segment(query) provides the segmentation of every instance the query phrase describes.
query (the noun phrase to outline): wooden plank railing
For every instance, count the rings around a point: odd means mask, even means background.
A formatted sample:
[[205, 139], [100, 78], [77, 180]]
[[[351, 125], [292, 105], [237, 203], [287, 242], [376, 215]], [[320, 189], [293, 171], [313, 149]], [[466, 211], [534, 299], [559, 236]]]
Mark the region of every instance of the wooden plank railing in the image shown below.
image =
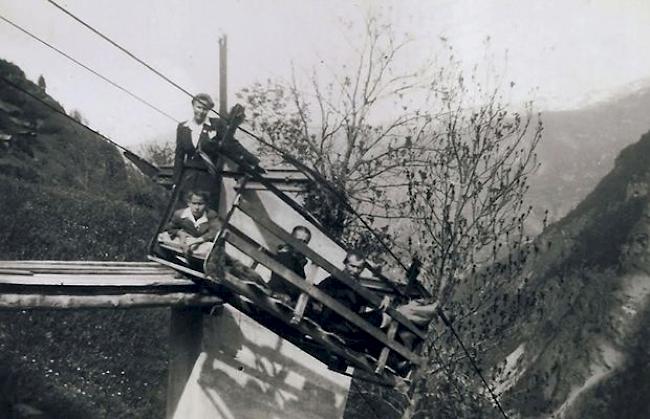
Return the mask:
[[[240, 200], [237, 206], [246, 214], [259, 225], [301, 253], [310, 260], [324, 269], [369, 302], [375, 307], [379, 307], [381, 303], [381, 298], [365, 288], [352, 278], [303, 243], [294, 238], [281, 227], [271, 220], [263, 213], [247, 203], [245, 200]], [[425, 332], [423, 331], [400, 313], [393, 308], [389, 307], [385, 312], [421, 339], [425, 339]]]
[[414, 363], [419, 363], [421, 359], [405, 347], [391, 339], [388, 339], [384, 332], [368, 323], [356, 313], [352, 312], [349, 308], [340, 303], [319, 289], [314, 285], [308, 283], [294, 272], [264, 253], [258, 250], [258, 248], [231, 231], [225, 237], [227, 242], [231, 244], [247, 255], [278, 274], [294, 286], [306, 294], [320, 302], [346, 319], [366, 333], [398, 353], [405, 358]]

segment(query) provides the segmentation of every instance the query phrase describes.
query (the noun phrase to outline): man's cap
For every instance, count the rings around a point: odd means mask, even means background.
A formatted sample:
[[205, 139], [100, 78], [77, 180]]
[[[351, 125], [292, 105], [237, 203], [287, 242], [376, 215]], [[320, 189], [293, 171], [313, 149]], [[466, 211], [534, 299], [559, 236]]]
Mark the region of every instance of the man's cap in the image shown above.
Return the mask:
[[193, 97], [192, 102], [196, 102], [197, 101], [203, 104], [209, 108], [210, 109], [211, 109], [216, 105], [211, 97], [211, 96], [205, 93], [201, 93], [197, 94]]

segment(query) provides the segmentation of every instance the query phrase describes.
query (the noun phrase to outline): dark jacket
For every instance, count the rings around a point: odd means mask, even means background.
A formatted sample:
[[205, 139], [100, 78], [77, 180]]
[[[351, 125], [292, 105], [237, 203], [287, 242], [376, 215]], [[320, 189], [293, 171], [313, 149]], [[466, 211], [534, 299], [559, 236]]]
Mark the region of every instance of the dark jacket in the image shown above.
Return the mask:
[[202, 170], [207, 170], [205, 162], [199, 153], [199, 149], [209, 157], [217, 170], [221, 170], [224, 155], [239, 164], [244, 164], [257, 169], [259, 160], [235, 139], [233, 130], [229, 129], [225, 121], [219, 118], [208, 118], [200, 135], [197, 147], [193, 145], [190, 128], [185, 123], [180, 123], [177, 128], [175, 156], [174, 163], [174, 185], [179, 183], [183, 167], [194, 168]]
[[[279, 246], [274, 258], [283, 265], [295, 273], [304, 280], [305, 276], [304, 268], [307, 262], [305, 256], [293, 250], [288, 245], [284, 244]], [[273, 273], [269, 282], [268, 285], [273, 291], [288, 295], [295, 299], [299, 298], [300, 292], [299, 288], [294, 287], [284, 280], [280, 275]]]
[[201, 237], [207, 241], [213, 241], [223, 225], [216, 211], [209, 209], [203, 214], [207, 219], [196, 227], [193, 221], [185, 216], [189, 208], [184, 208], [175, 211], [171, 219], [165, 229], [172, 237], [176, 236], [181, 230], [193, 237]]
[[[318, 289], [324, 292], [373, 325], [380, 326], [383, 313], [379, 310], [364, 311], [363, 309], [368, 305], [367, 301], [342, 282], [330, 275], [317, 285]], [[325, 330], [337, 333], [344, 338], [354, 347], [356, 343], [362, 343], [365, 338], [363, 334], [359, 334], [359, 329], [332, 310], [324, 305], [318, 319], [320, 324]]]
[[[199, 137], [198, 144], [196, 148], [192, 141], [191, 130], [184, 121], [177, 126], [175, 155], [174, 164], [174, 183], [177, 184], [180, 179], [182, 169], [185, 167], [207, 170], [206, 166], [203, 160], [199, 154], [198, 149], [205, 151], [212, 147], [208, 144], [212, 142], [210, 136], [216, 136], [215, 140], [217, 141], [222, 138], [226, 131], [226, 126], [223, 120], [215, 118], [208, 118]], [[216, 164], [218, 162], [212, 161]]]

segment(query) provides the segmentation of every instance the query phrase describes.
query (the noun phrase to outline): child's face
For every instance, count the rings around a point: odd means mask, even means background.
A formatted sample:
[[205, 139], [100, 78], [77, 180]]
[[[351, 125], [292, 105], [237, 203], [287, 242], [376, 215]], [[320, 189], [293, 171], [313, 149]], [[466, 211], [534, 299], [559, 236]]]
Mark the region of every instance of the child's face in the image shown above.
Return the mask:
[[206, 208], [206, 203], [202, 196], [195, 195], [191, 195], [187, 203], [192, 213], [195, 218], [202, 216]]
[[310, 238], [309, 234], [306, 231], [302, 230], [297, 230], [293, 232], [292, 236], [297, 240], [302, 242], [306, 244], [310, 242]]
[[365, 261], [356, 257], [352, 255], [348, 257], [346, 263], [345, 261], [345, 266], [344, 270], [350, 275], [354, 277], [358, 277], [364, 269], [365, 265]]

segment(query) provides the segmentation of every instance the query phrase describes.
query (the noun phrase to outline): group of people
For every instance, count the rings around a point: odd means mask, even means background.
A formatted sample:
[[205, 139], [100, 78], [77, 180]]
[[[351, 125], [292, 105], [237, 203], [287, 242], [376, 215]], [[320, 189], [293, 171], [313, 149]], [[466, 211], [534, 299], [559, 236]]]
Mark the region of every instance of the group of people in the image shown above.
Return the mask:
[[[213, 187], [220, 184], [219, 170], [223, 164], [223, 155], [250, 169], [260, 171], [259, 160], [234, 139], [234, 132], [244, 118], [243, 108], [237, 104], [226, 119], [207, 117], [215, 102], [206, 94], [197, 94], [192, 101], [193, 115], [191, 119], [178, 125], [174, 166], [174, 183], [176, 187], [182, 186], [186, 190], [185, 199], [186, 206], [175, 211], [157, 239], [162, 243], [173, 244], [186, 254], [206, 259], [223, 224], [216, 210], [220, 192]], [[376, 327], [385, 328], [390, 318], [384, 313], [391, 304], [390, 300], [384, 299], [379, 307], [372, 307], [358, 294], [334, 276], [329, 276], [315, 286]], [[307, 307], [305, 315], [318, 321], [323, 328], [340, 336], [355, 350], [368, 349], [366, 344], [369, 340], [353, 325], [329, 307], [313, 300]], [[304, 280], [307, 258], [289, 244], [282, 244], [276, 249], [274, 257], [281, 264]], [[285, 301], [297, 301], [301, 291], [274, 272], [266, 284], [272, 295]], [[349, 251], [343, 262], [344, 273], [357, 281], [366, 266], [365, 256], [357, 251]], [[310, 242], [312, 234], [309, 228], [300, 225], [293, 228], [291, 235], [296, 240], [306, 244]], [[394, 308], [409, 317], [413, 302]], [[409, 332], [402, 332], [402, 342], [409, 346]], [[212, 177], [204, 176], [209, 171]]]

